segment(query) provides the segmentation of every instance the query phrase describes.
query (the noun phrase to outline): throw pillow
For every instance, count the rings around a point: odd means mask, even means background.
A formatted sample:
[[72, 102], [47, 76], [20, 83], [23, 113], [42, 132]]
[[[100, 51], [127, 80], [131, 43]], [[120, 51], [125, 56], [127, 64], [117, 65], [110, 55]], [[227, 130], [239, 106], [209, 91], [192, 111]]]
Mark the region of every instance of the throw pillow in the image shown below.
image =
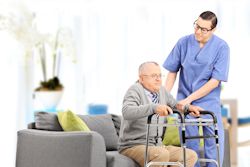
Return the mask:
[[[167, 126], [166, 129], [164, 136], [163, 141], [162, 141], [164, 145], [169, 145], [180, 146], [180, 144], [179, 131], [177, 126]], [[171, 124], [175, 123], [176, 119], [175, 117], [169, 117], [171, 116], [167, 117], [167, 123]]]
[[61, 131], [63, 130], [58, 121], [58, 118], [56, 114], [47, 112], [39, 111], [41, 112], [35, 112], [34, 116], [35, 120], [35, 128], [37, 129], [53, 131]]
[[112, 118], [111, 114], [102, 114], [100, 115], [79, 115], [81, 119], [85, 122], [92, 131], [95, 131], [102, 135], [105, 141], [106, 149], [108, 151], [117, 150], [118, 144], [118, 137]]
[[83, 120], [71, 111], [67, 111], [63, 112], [58, 112], [58, 118], [59, 122], [62, 127], [64, 131], [90, 131], [90, 130]]
[[[179, 127], [175, 126], [168, 126], [166, 129], [163, 140], [163, 144], [166, 145], [171, 145], [178, 146], [182, 145], [180, 143], [179, 131]], [[170, 124], [174, 124], [177, 118], [175, 117], [169, 117], [171, 116], [167, 117], [167, 122]], [[203, 147], [204, 145], [204, 140], [202, 139], [200, 139], [200, 147]], [[203, 135], [203, 131], [201, 127], [199, 127], [199, 134], [202, 135]]]

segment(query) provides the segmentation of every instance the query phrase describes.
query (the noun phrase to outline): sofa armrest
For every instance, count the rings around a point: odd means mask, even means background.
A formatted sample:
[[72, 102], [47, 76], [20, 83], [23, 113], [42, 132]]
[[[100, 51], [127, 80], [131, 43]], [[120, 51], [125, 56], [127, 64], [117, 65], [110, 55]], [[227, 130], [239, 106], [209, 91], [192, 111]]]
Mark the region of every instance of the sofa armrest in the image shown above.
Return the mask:
[[103, 137], [99, 134], [93, 131], [89, 132], [60, 132], [39, 130], [27, 129], [18, 131], [17, 145], [16, 160], [16, 167], [82, 167], [86, 166], [91, 167], [106, 167], [106, 149]]

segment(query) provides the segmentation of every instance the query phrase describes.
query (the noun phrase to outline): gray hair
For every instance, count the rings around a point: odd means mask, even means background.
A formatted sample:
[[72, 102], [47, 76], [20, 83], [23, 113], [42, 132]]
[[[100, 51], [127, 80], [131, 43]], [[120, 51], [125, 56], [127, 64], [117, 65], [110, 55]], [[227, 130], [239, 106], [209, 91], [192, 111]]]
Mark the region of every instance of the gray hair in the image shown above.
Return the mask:
[[153, 61], [149, 61], [142, 63], [139, 67], [139, 72], [138, 70], [140, 76], [145, 69], [146, 67], [146, 65], [151, 64], [155, 64], [153, 65], [159, 66], [159, 64], [157, 62]]

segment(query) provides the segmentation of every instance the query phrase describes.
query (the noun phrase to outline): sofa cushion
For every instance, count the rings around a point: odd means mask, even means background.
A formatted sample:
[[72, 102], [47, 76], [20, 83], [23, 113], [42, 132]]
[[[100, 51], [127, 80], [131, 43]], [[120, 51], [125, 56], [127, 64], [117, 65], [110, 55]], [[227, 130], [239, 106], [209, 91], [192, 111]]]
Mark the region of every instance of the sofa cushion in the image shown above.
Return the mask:
[[[167, 126], [164, 136], [163, 141], [162, 141], [164, 145], [169, 145], [180, 146], [180, 140], [179, 136], [178, 127], [176, 126]], [[169, 117], [171, 116], [167, 117], [167, 120], [168, 124], [174, 124], [176, 120], [176, 118], [174, 117]]]
[[[179, 127], [175, 126], [167, 126], [166, 131], [165, 129], [164, 137], [162, 142], [164, 145], [168, 145], [181, 146], [179, 134]], [[174, 124], [177, 120], [177, 118], [175, 117], [168, 116], [167, 119], [168, 124]], [[204, 140], [202, 138], [200, 141], [200, 145], [202, 148], [204, 144]], [[199, 127], [199, 134], [201, 135], [203, 134], [202, 127]]]
[[62, 127], [64, 131], [90, 131], [90, 130], [84, 121], [78, 116], [71, 111], [70, 110], [66, 111], [62, 112], [62, 111], [57, 113], [59, 122]]
[[103, 115], [79, 115], [81, 119], [85, 122], [90, 129], [90, 130], [95, 131], [101, 134], [103, 137], [105, 141], [107, 151], [108, 150], [117, 150], [118, 144], [118, 138], [115, 127], [114, 126], [111, 115], [109, 114], [105, 114]]
[[118, 136], [119, 136], [119, 134], [121, 123], [122, 116], [114, 115], [116, 114], [111, 114], [113, 123], [114, 123], [115, 128]]
[[117, 166], [122, 167], [139, 167], [139, 165], [134, 161], [130, 158], [121, 154], [117, 151], [108, 151], [106, 152], [107, 162], [107, 167], [119, 167]]
[[63, 130], [60, 124], [59, 124], [57, 115], [53, 113], [44, 112], [40, 111], [41, 112], [35, 112], [35, 125], [36, 129], [46, 130], [53, 131], [61, 131]]

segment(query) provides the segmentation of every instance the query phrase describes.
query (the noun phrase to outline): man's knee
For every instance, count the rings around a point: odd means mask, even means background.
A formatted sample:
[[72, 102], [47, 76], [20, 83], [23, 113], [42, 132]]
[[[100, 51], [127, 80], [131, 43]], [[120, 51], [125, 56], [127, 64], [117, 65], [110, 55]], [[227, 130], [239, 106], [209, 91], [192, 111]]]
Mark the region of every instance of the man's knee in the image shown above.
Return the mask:
[[198, 155], [197, 154], [194, 150], [188, 149], [186, 149], [187, 153], [187, 159], [185, 159], [189, 162], [187, 163], [191, 165], [189, 166], [192, 166], [196, 163], [198, 159]]
[[150, 160], [155, 161], [164, 162], [168, 162], [170, 159], [170, 155], [169, 151], [160, 147], [155, 147], [151, 150], [150, 151]]

